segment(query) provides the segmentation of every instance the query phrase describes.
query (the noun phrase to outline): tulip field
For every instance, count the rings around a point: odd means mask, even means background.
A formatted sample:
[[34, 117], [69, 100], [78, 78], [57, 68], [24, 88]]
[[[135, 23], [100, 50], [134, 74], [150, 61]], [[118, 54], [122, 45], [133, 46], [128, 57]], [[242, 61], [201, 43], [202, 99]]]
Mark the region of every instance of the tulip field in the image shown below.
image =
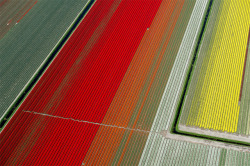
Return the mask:
[[[211, 131], [220, 131], [222, 132], [239, 134], [247, 139], [250, 139], [249, 135], [250, 131], [249, 120], [249, 113], [250, 109], [249, 104], [249, 94], [246, 93], [249, 86], [249, 77], [248, 73], [249, 65], [249, 57], [248, 53], [250, 30], [250, 5], [249, 1], [235, 1], [223, 1], [218, 5], [217, 14], [210, 17], [216, 17], [209, 22], [211, 30], [205, 34], [204, 41], [199, 54], [193, 74], [193, 79], [190, 84], [190, 88], [183, 111], [183, 115], [181, 120], [181, 124], [184, 125], [197, 127], [203, 129], [211, 129]], [[208, 40], [205, 40], [207, 36]]]
[[118, 0], [84, 0], [66, 1], [44, 0], [16, 2], [1, 0], [0, 8], [5, 7], [5, 15], [0, 15], [8, 20], [12, 13], [7, 14], [7, 8], [24, 11], [10, 30], [1, 32], [0, 39], [0, 107], [1, 124], [0, 137], [0, 165], [150, 165], [250, 165], [250, 159], [250, 111], [250, 81], [250, 53], [249, 49], [250, 31], [250, 0]]

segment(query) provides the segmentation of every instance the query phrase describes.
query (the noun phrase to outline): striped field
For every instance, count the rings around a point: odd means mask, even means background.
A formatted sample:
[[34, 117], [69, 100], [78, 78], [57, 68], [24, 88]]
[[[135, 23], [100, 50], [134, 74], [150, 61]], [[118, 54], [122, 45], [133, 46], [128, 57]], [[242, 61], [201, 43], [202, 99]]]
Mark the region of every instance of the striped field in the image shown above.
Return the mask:
[[[212, 1], [208, 0], [140, 0], [116, 0], [96, 0], [90, 9], [50, 64], [34, 87], [17, 109], [14, 115], [0, 134], [0, 165], [215, 165], [250, 164], [248, 160], [250, 156], [246, 149], [234, 146], [228, 147], [217, 142], [207, 143], [194, 143], [193, 138], [181, 136], [170, 133], [171, 127], [180, 99], [198, 40]], [[237, 71], [233, 70], [235, 77], [242, 74], [245, 54], [238, 53], [240, 48], [234, 53], [239, 56], [232, 59], [237, 62]], [[219, 70], [219, 63], [227, 68], [227, 63], [221, 59], [223, 52], [211, 52], [209, 56], [216, 60], [216, 74]], [[217, 45], [221, 45], [219, 41], [240, 40], [237, 33], [242, 33], [246, 30], [239, 29], [243, 32], [233, 31], [235, 36], [228, 38], [214, 35], [218, 44], [211, 45], [211, 49]], [[244, 9], [236, 10], [229, 18], [230, 23], [236, 20], [234, 16]], [[229, 42], [222, 50], [229, 51], [233, 49]], [[194, 112], [188, 112], [186, 118], [188, 124], [192, 122], [189, 116]], [[210, 92], [206, 100], [212, 102]], [[213, 80], [217, 80], [219, 76], [213, 74]], [[227, 7], [231, 9], [234, 3], [229, 3]], [[245, 101], [245, 94], [243, 90], [242, 101]], [[217, 99], [224, 99], [225, 93]], [[207, 116], [208, 112], [204, 111], [200, 112]], [[229, 24], [227, 31], [231, 33]], [[202, 121], [196, 125], [202, 126]], [[220, 82], [226, 84], [225, 79]], [[223, 5], [222, 16], [225, 10]], [[231, 54], [226, 54], [229, 59]], [[241, 83], [241, 79], [237, 83]]]
[[[205, 34], [204, 41], [198, 56], [194, 73], [192, 77], [194, 77], [190, 85], [190, 91], [188, 93], [181, 120], [181, 124], [201, 128], [216, 130], [231, 133], [237, 132], [238, 126], [242, 121], [238, 122], [240, 110], [243, 112], [249, 112], [249, 109], [244, 110], [240, 109], [241, 105], [241, 93], [243, 78], [244, 67], [246, 59], [246, 52], [249, 33], [250, 21], [250, 4], [249, 0], [243, 0], [239, 1], [235, 0], [226, 0], [228, 1], [215, 2], [213, 10], [214, 14], [210, 18], [208, 27]], [[245, 130], [242, 134], [246, 134]]]

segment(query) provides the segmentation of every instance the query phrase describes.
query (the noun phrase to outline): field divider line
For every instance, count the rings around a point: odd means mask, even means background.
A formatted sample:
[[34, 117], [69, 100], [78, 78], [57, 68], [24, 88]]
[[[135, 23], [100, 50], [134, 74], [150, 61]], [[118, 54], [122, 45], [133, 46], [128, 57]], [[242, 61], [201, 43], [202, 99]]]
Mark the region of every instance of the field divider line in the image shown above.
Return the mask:
[[110, 127], [122, 129], [134, 131], [144, 132], [145, 133], [160, 134], [160, 132], [157, 132], [146, 130], [137, 129], [125, 127], [113, 125], [104, 124], [95, 122], [92, 122], [84, 120], [76, 119], [69, 117], [65, 117], [53, 115], [44, 113], [40, 113], [32, 111], [26, 110], [21, 110], [24, 112], [38, 115], [45, 116], [53, 118], [68, 120], [71, 120], [75, 122], [86, 123], [96, 125], [108, 127]]

